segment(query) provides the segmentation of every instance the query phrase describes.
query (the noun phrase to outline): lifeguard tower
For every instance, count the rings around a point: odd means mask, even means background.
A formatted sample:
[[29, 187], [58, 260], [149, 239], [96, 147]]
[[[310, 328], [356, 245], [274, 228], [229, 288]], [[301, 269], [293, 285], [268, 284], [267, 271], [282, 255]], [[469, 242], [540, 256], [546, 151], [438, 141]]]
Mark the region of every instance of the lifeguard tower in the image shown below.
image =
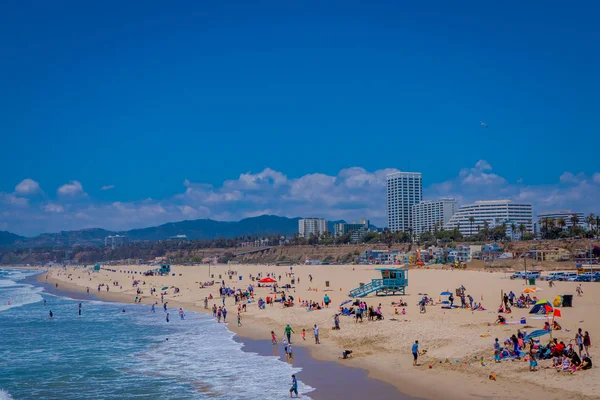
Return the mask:
[[350, 291], [350, 297], [356, 298], [360, 297], [364, 297], [371, 293], [375, 292], [378, 295], [393, 295], [397, 293], [405, 295], [405, 289], [408, 284], [408, 269], [386, 268], [377, 268], [376, 270], [381, 272], [381, 278], [372, 280], [371, 282]]
[[171, 271], [170, 264], [162, 264], [159, 270], [158, 269], [158, 274], [161, 275], [169, 275], [169, 274]]

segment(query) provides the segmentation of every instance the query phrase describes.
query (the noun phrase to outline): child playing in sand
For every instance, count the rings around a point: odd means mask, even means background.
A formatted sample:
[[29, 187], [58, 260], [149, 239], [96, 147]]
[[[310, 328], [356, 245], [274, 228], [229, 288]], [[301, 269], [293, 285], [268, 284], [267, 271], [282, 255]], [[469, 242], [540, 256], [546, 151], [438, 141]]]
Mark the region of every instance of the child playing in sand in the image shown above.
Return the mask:
[[406, 315], [406, 311], [404, 307], [401, 312], [402, 315]]
[[306, 339], [306, 331], [303, 327], [302, 333], [301, 335], [303, 340], [305, 341]]
[[272, 344], [275, 345], [277, 344], [277, 341], [276, 336], [274, 332], [275, 331], [271, 331], [272, 340]]

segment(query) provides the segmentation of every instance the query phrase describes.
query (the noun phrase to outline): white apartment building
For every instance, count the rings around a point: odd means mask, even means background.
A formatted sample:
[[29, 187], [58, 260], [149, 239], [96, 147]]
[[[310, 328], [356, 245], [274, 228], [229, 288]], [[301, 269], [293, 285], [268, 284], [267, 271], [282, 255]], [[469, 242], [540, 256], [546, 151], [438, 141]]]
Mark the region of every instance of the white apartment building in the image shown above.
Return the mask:
[[[445, 229], [453, 229], [458, 227], [460, 232], [467, 237], [478, 233], [484, 226], [484, 222], [488, 223], [489, 229], [506, 221], [514, 222], [517, 226], [523, 224], [527, 228], [527, 232], [533, 232], [533, 208], [531, 203], [519, 203], [508, 200], [490, 200], [488, 201], [477, 201], [473, 204], [461, 206], [446, 225]], [[469, 220], [473, 217], [473, 221]]]
[[566, 224], [565, 228], [569, 229], [573, 227], [573, 221], [572, 219], [574, 215], [578, 217], [577, 226], [584, 228], [585, 226], [585, 217], [583, 213], [578, 212], [574, 212], [571, 210], [557, 210], [559, 211], [554, 211], [538, 213], [537, 217], [538, 221], [538, 226], [544, 226], [543, 220], [546, 218], [552, 218], [556, 223], [559, 218], [563, 218]]
[[116, 235], [112, 236], [113, 235], [105, 237], [105, 246], [110, 248], [112, 249], [116, 249], [124, 246], [127, 242], [127, 237], [120, 235]]
[[388, 174], [386, 178], [387, 182], [386, 194], [388, 227], [392, 232], [401, 231], [407, 232], [411, 226], [411, 207], [422, 201], [422, 177], [421, 173], [415, 172], [397, 172], [399, 173]]
[[448, 223], [457, 210], [457, 204], [455, 199], [449, 198], [445, 198], [437, 200], [426, 200], [412, 206], [411, 213], [411, 226], [414, 234], [419, 235], [425, 232], [434, 232], [437, 223], [438, 229], [439, 230]]
[[303, 237], [308, 239], [311, 233], [317, 236], [323, 234], [328, 231], [327, 220], [320, 218], [307, 218], [299, 220], [299, 235]]

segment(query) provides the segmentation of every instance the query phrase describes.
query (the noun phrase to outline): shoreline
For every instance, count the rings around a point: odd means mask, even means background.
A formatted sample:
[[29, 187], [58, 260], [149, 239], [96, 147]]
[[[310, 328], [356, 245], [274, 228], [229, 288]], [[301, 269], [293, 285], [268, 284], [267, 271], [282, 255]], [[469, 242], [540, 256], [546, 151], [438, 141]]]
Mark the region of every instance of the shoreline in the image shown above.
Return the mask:
[[[360, 368], [347, 368], [343, 364], [330, 361], [321, 360], [312, 356], [309, 349], [294, 342], [294, 358], [289, 364], [302, 369], [301, 375], [297, 378], [315, 389], [307, 394], [314, 400], [325, 400], [337, 397], [353, 400], [364, 399], [367, 394], [371, 400], [395, 398], [401, 400], [419, 400], [401, 393], [394, 385], [370, 378], [367, 370]], [[40, 271], [40, 273], [27, 278], [24, 282], [40, 285], [50, 295], [61, 296], [76, 300], [90, 300], [114, 303], [128, 303], [119, 299], [121, 296], [116, 293], [99, 296], [91, 290], [89, 294], [79, 286], [70, 285], [52, 280], [45, 281], [46, 271]], [[233, 322], [227, 323], [227, 329], [235, 333], [233, 340], [243, 344], [242, 351], [255, 353], [261, 356], [275, 356], [283, 362], [287, 362], [279, 346], [274, 347], [269, 340], [252, 335], [244, 335], [240, 329], [233, 329]], [[208, 314], [205, 309], [200, 310], [185, 306], [189, 310], [197, 313]], [[54, 283], [59, 283], [59, 288], [55, 287]], [[178, 308], [181, 304], [176, 304], [174, 308]], [[346, 383], [340, 386], [340, 382]], [[324, 375], [323, 371], [328, 371]]]
[[[307, 328], [307, 341], [303, 343], [296, 342], [296, 348], [305, 347], [312, 358], [366, 371], [369, 378], [391, 384], [406, 396], [431, 399], [474, 399], [490, 395], [496, 398], [527, 399], [543, 397], [547, 399], [587, 399], [597, 398], [581, 385], [575, 387], [561, 377], [565, 384], [555, 383], [554, 387], [546, 387], [532, 375], [523, 374], [521, 366], [508, 363], [476, 369], [468, 363], [469, 367], [448, 362], [448, 358], [456, 357], [443, 348], [445, 342], [456, 333], [444, 333], [448, 323], [454, 323], [466, 317], [465, 312], [457, 311], [460, 316], [452, 317], [437, 313], [432, 321], [429, 315], [419, 316], [416, 305], [418, 288], [410, 290], [404, 298], [409, 303], [407, 307], [412, 318], [402, 324], [371, 322], [358, 327], [348, 319], [342, 319], [343, 330], [367, 329], [370, 333], [358, 339], [342, 339], [338, 334], [324, 329], [330, 322], [323, 310], [309, 315], [293, 309], [286, 310], [275, 307], [260, 311], [254, 309], [242, 318], [243, 328], [230, 325], [229, 329], [242, 338], [265, 340], [270, 337], [270, 331], [275, 330], [279, 338], [286, 321], [290, 321], [297, 331], [295, 338], [299, 337], [298, 326], [305, 324], [307, 316], [311, 319], [318, 318], [322, 331], [322, 345], [316, 346], [311, 344], [312, 332]], [[175, 270], [181, 273], [160, 277], [138, 277], [150, 281], [148, 286], [174, 284], [182, 288], [181, 294], [165, 296], [170, 308], [177, 307], [200, 312], [208, 312], [201, 304], [201, 299], [210, 293], [215, 294], [216, 286], [201, 289], [193, 288], [192, 279], [204, 280], [206, 271], [201, 268], [174, 266]], [[58, 274], [48, 280], [71, 288], [75, 291], [85, 292], [86, 282], [72, 274], [88, 273], [92, 285], [114, 280], [139, 279], [133, 275], [136, 268], [140, 271], [145, 267], [122, 266], [113, 268], [126, 268], [130, 271], [92, 273], [81, 268], [57, 269], [46, 272]], [[421, 361], [422, 367], [413, 368], [409, 345], [399, 353], [395, 349], [386, 351], [387, 344], [385, 338], [390, 336], [392, 327], [403, 336], [398, 339], [410, 342], [415, 336], [428, 342], [429, 354]], [[470, 271], [460, 272], [430, 270], [413, 272], [427, 275], [440, 274], [452, 279], [459, 278], [497, 280], [500, 285], [522, 286], [523, 282], [503, 280], [499, 274]], [[333, 267], [320, 267], [302, 267], [304, 274], [311, 270], [313, 275], [323, 272], [334, 273], [335, 278], [343, 269], [349, 274], [363, 274], [374, 270], [367, 267], [355, 270], [355, 266]], [[125, 288], [120, 293], [103, 291], [97, 295], [100, 300], [117, 301], [131, 304], [135, 293], [132, 288]], [[487, 370], [505, 375], [511, 382], [508, 386], [487, 381]], [[469, 323], [460, 326], [472, 334], [491, 329], [488, 324]], [[354, 358], [340, 362], [338, 356], [344, 347], [355, 351]], [[488, 348], [492, 346], [480, 344], [494, 339], [480, 339], [477, 333], [477, 339], [469, 339], [468, 343], [476, 348]], [[235, 266], [252, 270], [273, 270], [281, 267], [267, 266]], [[224, 273], [229, 266], [213, 266], [213, 276]], [[142, 304], [151, 304], [157, 297], [144, 296]], [[307, 295], [297, 294], [295, 289], [289, 293], [299, 297], [314, 296], [309, 287]], [[377, 298], [369, 297], [368, 301], [388, 301], [383, 297]], [[466, 350], [458, 340], [458, 348], [452, 347], [453, 351]], [[230, 278], [226, 283], [235, 285], [237, 281]], [[473, 316], [481, 320], [485, 313]], [[414, 332], [407, 337], [403, 330]], [[329, 290], [331, 296], [337, 296], [334, 290]], [[40, 274], [37, 279], [43, 279], [44, 274]], [[486, 293], [486, 298], [494, 297]], [[445, 281], [443, 288], [450, 283]], [[430, 357], [433, 351], [438, 353]], [[547, 377], [555, 378], [556, 374]]]

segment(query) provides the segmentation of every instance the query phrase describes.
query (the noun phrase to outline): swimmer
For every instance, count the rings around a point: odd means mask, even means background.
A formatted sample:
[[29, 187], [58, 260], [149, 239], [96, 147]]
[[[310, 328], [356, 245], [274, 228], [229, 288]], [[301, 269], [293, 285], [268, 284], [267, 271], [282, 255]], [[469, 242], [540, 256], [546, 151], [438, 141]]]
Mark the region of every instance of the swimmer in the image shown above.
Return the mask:
[[53, 313], [50, 309], [49, 314], [49, 318], [52, 319], [53, 317]]

